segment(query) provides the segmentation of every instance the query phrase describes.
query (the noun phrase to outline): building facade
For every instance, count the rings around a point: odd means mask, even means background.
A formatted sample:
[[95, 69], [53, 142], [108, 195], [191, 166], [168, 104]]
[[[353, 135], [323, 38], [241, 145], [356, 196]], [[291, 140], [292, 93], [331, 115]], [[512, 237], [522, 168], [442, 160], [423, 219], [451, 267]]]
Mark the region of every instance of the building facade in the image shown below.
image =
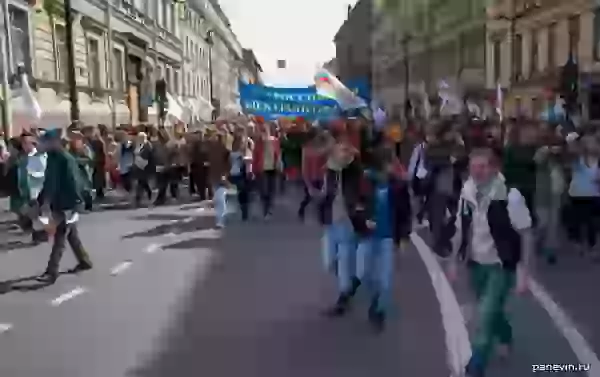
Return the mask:
[[[232, 112], [239, 111], [238, 79], [242, 56], [242, 49], [218, 3], [211, 0], [190, 0], [186, 3], [169, 0], [72, 0], [74, 52], [75, 69], [81, 122], [90, 125], [155, 124], [159, 123], [157, 107], [155, 103], [157, 82], [165, 80], [167, 91], [184, 111], [186, 122], [198, 120], [209, 121], [214, 117], [213, 109]], [[35, 82], [35, 95], [42, 109], [42, 120], [35, 123], [43, 127], [66, 126], [70, 123], [70, 103], [68, 95], [68, 60], [63, 5], [60, 0], [9, 0], [13, 24], [11, 28], [12, 67], [22, 63]], [[16, 132], [32, 123], [26, 108], [20, 105], [17, 99], [13, 107], [13, 126]]]
[[402, 0], [385, 9], [375, 9], [373, 16], [375, 28], [372, 41], [373, 51], [373, 68], [374, 95], [393, 115], [400, 116], [408, 98], [416, 109], [419, 105], [419, 99], [426, 93], [430, 96], [435, 95], [440, 81], [444, 80], [474, 100], [479, 100], [485, 93], [486, 0]]
[[251, 84], [257, 84], [262, 85], [263, 83], [262, 74], [263, 70], [253, 50], [249, 49], [243, 49], [243, 64], [240, 70], [240, 79], [246, 83]]
[[184, 61], [182, 75], [182, 101], [185, 106], [186, 112], [192, 123], [210, 121], [213, 113], [213, 107], [211, 103], [211, 79], [210, 64], [211, 52], [210, 25], [204, 14], [203, 8], [194, 3], [190, 3], [182, 16], [181, 23], [182, 36], [184, 47]]
[[592, 0], [554, 1], [527, 0], [503, 0], [488, 8], [487, 39], [486, 53], [487, 57], [486, 82], [488, 88], [495, 88], [498, 82], [506, 91], [504, 111], [507, 116], [522, 115], [537, 118], [545, 108], [552, 105], [558, 92], [560, 68], [566, 63], [571, 55], [578, 64], [580, 72], [580, 100], [583, 117], [592, 120], [600, 120], [600, 33], [600, 11], [596, 2]]
[[373, 0], [359, 0], [354, 7], [348, 7], [348, 16], [334, 37], [334, 41], [336, 49], [337, 76], [343, 81], [362, 79], [370, 80], [372, 75], [371, 62], [371, 36], [373, 28]]

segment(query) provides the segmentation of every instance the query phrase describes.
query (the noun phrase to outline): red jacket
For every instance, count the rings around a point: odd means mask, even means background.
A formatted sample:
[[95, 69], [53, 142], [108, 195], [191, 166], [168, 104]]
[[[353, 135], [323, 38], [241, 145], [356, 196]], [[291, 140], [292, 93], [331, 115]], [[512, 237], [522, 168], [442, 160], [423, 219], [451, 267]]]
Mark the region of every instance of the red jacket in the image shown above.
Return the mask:
[[[257, 174], [263, 172], [264, 162], [264, 154], [265, 144], [266, 140], [261, 138], [254, 141], [254, 146], [252, 158], [252, 173]], [[272, 143], [274, 156], [274, 163], [276, 170], [281, 159], [281, 149], [280, 142], [278, 138], [274, 138], [268, 141]]]

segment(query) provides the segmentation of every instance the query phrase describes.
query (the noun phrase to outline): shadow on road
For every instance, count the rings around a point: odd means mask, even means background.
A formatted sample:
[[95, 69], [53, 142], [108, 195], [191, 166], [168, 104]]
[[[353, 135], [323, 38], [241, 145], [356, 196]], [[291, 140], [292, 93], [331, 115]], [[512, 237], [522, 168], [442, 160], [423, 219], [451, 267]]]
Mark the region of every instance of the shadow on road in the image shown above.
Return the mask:
[[[186, 216], [180, 221], [175, 220], [175, 222], [167, 224], [162, 224], [147, 230], [133, 233], [122, 236], [122, 239], [129, 239], [143, 237], [145, 238], [162, 236], [170, 233], [177, 234], [189, 233], [201, 230], [213, 229], [215, 225], [215, 220], [211, 217], [193, 217], [193, 220], [189, 221], [184, 221], [184, 219], [188, 219], [193, 216]], [[136, 218], [140, 220], [150, 221], [154, 220], [150, 214]]]
[[8, 240], [10, 241], [2, 242], [0, 244], [0, 253], [7, 253], [11, 251], [30, 248], [35, 245], [34, 243], [29, 240], [26, 241], [22, 240]]
[[[39, 282], [36, 280], [40, 275], [30, 275], [32, 276], [21, 277], [5, 281], [0, 281], [0, 294], [6, 294], [12, 291], [24, 292], [40, 290], [49, 286], [53, 285], [53, 283], [47, 283]], [[78, 273], [73, 269], [72, 269], [59, 272], [59, 275], [71, 275]]]
[[155, 213], [150, 213], [152, 214], [144, 215], [134, 216], [130, 218], [130, 219], [142, 221], [170, 221], [181, 220], [186, 219], [191, 217], [188, 215], [165, 214]]
[[[449, 374], [442, 362], [423, 364], [424, 354], [443, 361], [443, 340], [434, 338], [436, 347], [425, 346], [423, 339], [430, 341], [431, 323], [421, 315], [422, 322], [392, 321], [384, 334], [374, 334], [366, 321], [366, 307], [353, 310], [349, 317], [337, 321], [322, 317], [321, 312], [335, 297], [332, 278], [322, 272], [318, 252], [320, 244], [318, 228], [298, 225], [295, 214], [278, 212], [269, 227], [262, 222], [235, 223], [225, 229], [223, 237], [218, 240], [193, 239], [180, 242], [164, 247], [168, 249], [211, 248], [216, 254], [209, 268], [199, 268], [193, 288], [181, 300], [172, 320], [172, 326], [166, 330], [160, 340], [156, 351], [127, 373], [127, 377], [195, 377], [199, 376], [222, 377], [240, 376], [249, 377], [362, 377], [375, 374], [379, 377], [405, 376], [441, 376]], [[422, 309], [422, 304], [409, 303], [417, 309], [406, 309], [407, 313]]]

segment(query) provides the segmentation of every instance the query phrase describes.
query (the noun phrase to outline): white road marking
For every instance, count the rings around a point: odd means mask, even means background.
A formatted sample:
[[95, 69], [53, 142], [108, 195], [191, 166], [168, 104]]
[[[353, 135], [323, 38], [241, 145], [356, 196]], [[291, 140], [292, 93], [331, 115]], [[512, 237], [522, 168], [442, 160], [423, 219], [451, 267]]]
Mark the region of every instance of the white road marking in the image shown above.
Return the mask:
[[75, 288], [69, 292], [63, 294], [51, 301], [51, 305], [56, 307], [67, 301], [68, 301], [86, 292], [87, 290], [83, 287], [77, 287]]
[[13, 327], [13, 325], [9, 323], [0, 323], [0, 334], [10, 331]]
[[194, 217], [189, 217], [183, 220], [184, 223], [189, 223], [194, 221]]
[[448, 363], [453, 375], [460, 376], [471, 355], [471, 347], [466, 322], [455, 294], [439, 263], [430, 249], [423, 239], [415, 233], [412, 233], [410, 237], [426, 267], [431, 279], [434, 290], [440, 306], [445, 336]]
[[111, 269], [111, 273], [110, 271], [111, 276], [116, 276], [122, 273], [128, 269], [132, 266], [133, 262], [129, 260], [120, 263]]
[[147, 253], [151, 254], [161, 250], [162, 248], [163, 247], [159, 244], [153, 243], [146, 246], [145, 251]]
[[542, 285], [537, 282], [532, 278], [529, 283], [529, 289], [533, 296], [540, 305], [549, 315], [557, 328], [568, 342], [580, 363], [592, 366], [587, 373], [588, 377], [600, 377], [600, 360], [590, 345], [581, 333], [577, 329], [574, 323], [560, 306], [552, 298]]

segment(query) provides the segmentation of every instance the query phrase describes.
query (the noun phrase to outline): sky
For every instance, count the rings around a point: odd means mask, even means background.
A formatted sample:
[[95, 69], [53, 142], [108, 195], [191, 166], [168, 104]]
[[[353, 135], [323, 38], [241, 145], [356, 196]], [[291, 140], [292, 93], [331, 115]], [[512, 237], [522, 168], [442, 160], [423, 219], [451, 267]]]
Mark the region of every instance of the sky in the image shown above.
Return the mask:
[[[220, 5], [232, 24], [233, 30], [244, 48], [253, 49], [264, 71], [263, 78], [268, 85], [293, 87], [311, 85], [316, 68], [335, 56], [334, 36], [346, 18], [348, 5], [354, 5], [358, 0], [219, 0]], [[277, 59], [286, 59], [287, 69], [277, 69]]]

